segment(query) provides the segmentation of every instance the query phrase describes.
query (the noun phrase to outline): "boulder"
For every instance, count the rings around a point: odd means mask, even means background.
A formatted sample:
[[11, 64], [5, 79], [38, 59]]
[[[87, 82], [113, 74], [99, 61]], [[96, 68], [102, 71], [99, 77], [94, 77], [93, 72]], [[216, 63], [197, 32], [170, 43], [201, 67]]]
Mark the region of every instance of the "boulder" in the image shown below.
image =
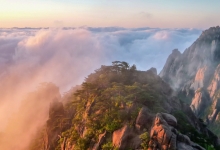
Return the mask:
[[166, 113], [162, 113], [161, 112], [162, 116], [167, 123], [171, 126], [176, 127], [177, 125], [177, 120], [173, 115]]
[[174, 128], [177, 124], [177, 121], [175, 117], [169, 114], [165, 113], [157, 113], [150, 133], [150, 139], [149, 146], [148, 150], [153, 150], [157, 149], [164, 150], [170, 149], [168, 150], [204, 150], [204, 148], [197, 144], [192, 142], [189, 138], [189, 137], [180, 133]]
[[[176, 135], [172, 132], [170, 127], [167, 122], [163, 118], [161, 113], [157, 113], [155, 118], [153, 126], [151, 130], [150, 135], [152, 141], [153, 142], [149, 143], [149, 150], [156, 148], [158, 148], [164, 150], [168, 149], [173, 150], [177, 149], [176, 148]], [[153, 144], [153, 145], [150, 144], [154, 143]]]
[[178, 142], [177, 145], [177, 150], [196, 150], [194, 148], [189, 145], [186, 144], [182, 142]]
[[190, 145], [191, 145], [191, 141], [189, 137], [186, 135], [184, 135], [180, 133], [178, 133], [177, 139], [179, 142], [184, 143]]

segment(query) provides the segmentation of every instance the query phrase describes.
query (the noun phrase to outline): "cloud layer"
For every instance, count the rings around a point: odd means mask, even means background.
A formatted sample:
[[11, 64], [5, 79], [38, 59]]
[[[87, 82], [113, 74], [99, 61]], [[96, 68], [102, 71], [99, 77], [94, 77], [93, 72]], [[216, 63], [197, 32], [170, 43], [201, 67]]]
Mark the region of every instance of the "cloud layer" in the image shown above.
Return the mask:
[[[0, 93], [1, 97], [5, 97], [7, 92], [14, 91], [20, 94], [27, 90], [24, 88], [28, 83], [28, 89], [33, 90], [37, 84], [44, 82], [52, 82], [59, 86], [62, 92], [69, 90], [71, 86], [81, 83], [86, 76], [102, 65], [109, 64], [113, 61], [117, 60], [122, 61], [126, 61], [131, 64], [136, 64], [137, 68], [141, 70], [146, 70], [152, 67], [158, 68], [158, 72], [162, 69], [167, 57], [175, 47], [182, 51], [189, 46], [199, 35], [201, 31], [194, 29], [164, 29], [140, 28], [130, 29], [113, 27], [101, 28], [81, 27], [83, 28], [71, 29], [73, 28], [57, 29], [0, 29], [0, 83], [6, 92]], [[10, 99], [14, 99], [12, 96]]]
[[[126, 61], [132, 64], [135, 63], [139, 69], [145, 70], [151, 67], [156, 67], [160, 72], [167, 57], [175, 47], [182, 51], [184, 51], [199, 35], [202, 31], [195, 29], [166, 29], [138, 28], [130, 29], [113, 27], [103, 28], [97, 28], [81, 27], [83, 28], [71, 29], [47, 29], [43, 30], [25, 29], [0, 29], [0, 59], [2, 67], [13, 64], [13, 66], [28, 64], [29, 68], [24, 68], [27, 72], [27, 69], [35, 70], [38, 66], [46, 68], [49, 63], [56, 62], [60, 60], [60, 64], [57, 70], [67, 67], [70, 69], [75, 68], [79, 63], [81, 60], [80, 69], [87, 68], [89, 73], [102, 64], [110, 63], [115, 60], [121, 60]], [[4, 72], [6, 68], [1, 68], [0, 71]], [[98, 64], [93, 67], [89, 64]], [[86, 77], [86, 74], [82, 75]], [[42, 66], [43, 64], [47, 66]], [[49, 72], [46, 76], [50, 74]]]
[[9, 74], [18, 74], [26, 78], [31, 77], [40, 82], [48, 81], [53, 82], [65, 90], [72, 85], [81, 83], [86, 75], [103, 64], [109, 64], [113, 61], [117, 60], [126, 61], [132, 64], [136, 64], [138, 69], [142, 70], [146, 70], [152, 67], [156, 67], [160, 72], [165, 62], [167, 57], [175, 47], [182, 51], [184, 51], [199, 35], [202, 31], [194, 29], [163, 29], [141, 28], [130, 29], [113, 27], [105, 28], [96, 28], [82, 27], [84, 28], [70, 29], [45, 29], [39, 30], [35, 29], [0, 29], [0, 76], [6, 76]]
[[173, 49], [177, 48], [181, 51], [183, 51], [194, 42], [201, 32], [200, 30], [194, 29], [169, 29], [147, 28], [131, 28], [133, 29], [113, 27], [101, 28], [82, 27], [80, 28], [44, 29], [0, 29], [0, 108], [0, 116], [0, 120], [2, 120], [0, 127], [0, 133], [7, 125], [8, 118], [13, 117], [13, 113], [17, 111], [24, 95], [28, 92], [33, 91], [41, 82], [52, 82], [58, 86], [62, 92], [68, 91], [73, 86], [82, 82], [87, 75], [97, 69], [102, 65], [109, 65], [111, 62], [116, 60], [128, 62], [131, 65], [136, 64], [138, 70], [146, 70], [152, 67], [156, 67], [160, 72], [168, 56]]
[[[99, 28], [81, 27], [82, 28], [46, 29], [30, 29], [26, 28], [22, 29], [0, 29], [0, 89], [4, 87], [4, 92], [0, 92], [0, 97], [7, 97], [10, 95], [7, 99], [14, 100], [28, 90], [33, 90], [39, 83], [46, 82], [52, 82], [59, 86], [62, 92], [69, 90], [73, 86], [81, 83], [86, 76], [102, 65], [107, 65], [116, 60], [122, 61], [126, 61], [131, 64], [136, 64], [137, 68], [141, 70], [146, 70], [152, 67], [158, 68], [158, 73], [162, 68], [168, 56], [173, 49], [177, 48], [182, 51], [189, 46], [199, 35], [202, 31], [195, 29], [169, 29], [147, 28], [135, 28], [131, 29], [114, 27]], [[11, 90], [15, 95], [11, 96]]]

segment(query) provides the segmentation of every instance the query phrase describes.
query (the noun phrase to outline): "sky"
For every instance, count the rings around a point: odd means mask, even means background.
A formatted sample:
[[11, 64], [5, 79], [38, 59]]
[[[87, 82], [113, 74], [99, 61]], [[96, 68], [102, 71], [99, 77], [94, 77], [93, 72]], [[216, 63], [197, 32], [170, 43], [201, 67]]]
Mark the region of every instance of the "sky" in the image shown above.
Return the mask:
[[21, 27], [65, 27], [63, 26], [74, 27], [87, 26], [96, 27], [117, 26], [130, 28], [139, 27], [144, 27], [177, 28], [196, 28], [205, 29], [211, 26], [215, 26], [220, 24], [219, 16], [220, 12], [220, 1], [214, 0], [216, 1], [200, 0], [198, 1], [186, 0], [123, 0], [59, 0], [9, 0], [0, 0], [0, 28]]

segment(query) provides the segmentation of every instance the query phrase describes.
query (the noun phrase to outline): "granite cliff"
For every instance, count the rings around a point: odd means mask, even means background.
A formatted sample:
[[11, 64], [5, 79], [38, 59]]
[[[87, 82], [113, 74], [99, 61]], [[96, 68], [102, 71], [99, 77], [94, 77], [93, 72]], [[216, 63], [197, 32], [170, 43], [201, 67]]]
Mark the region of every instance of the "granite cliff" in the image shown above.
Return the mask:
[[220, 31], [220, 27], [218, 26], [216, 27], [212, 27], [207, 30], [205, 30], [195, 42], [181, 54], [177, 49], [173, 50], [172, 54], [168, 58], [166, 63], [163, 69], [159, 74], [162, 79], [166, 82], [170, 84], [172, 88], [176, 91], [176, 95], [183, 101], [189, 104], [192, 110], [196, 116], [202, 118], [211, 129], [220, 136], [219, 122], [220, 123], [219, 113], [220, 107], [219, 103], [220, 79]]

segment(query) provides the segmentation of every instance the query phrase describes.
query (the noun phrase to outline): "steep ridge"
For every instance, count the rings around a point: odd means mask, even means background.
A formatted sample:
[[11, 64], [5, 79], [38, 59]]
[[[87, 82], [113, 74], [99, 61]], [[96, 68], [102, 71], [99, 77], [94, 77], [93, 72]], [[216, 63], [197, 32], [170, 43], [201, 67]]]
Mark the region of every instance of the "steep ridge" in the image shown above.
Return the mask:
[[[220, 128], [220, 123], [219, 126], [212, 126], [220, 121], [219, 114], [220, 107], [219, 102], [219, 92], [220, 84], [219, 80], [220, 70], [220, 27], [219, 26], [215, 27], [212, 27], [207, 30], [205, 30], [195, 42], [181, 54], [178, 50], [174, 50], [168, 58], [166, 63], [163, 69], [159, 75], [163, 80], [170, 84], [172, 88], [176, 91], [176, 95], [178, 95], [183, 101], [188, 103], [193, 111], [197, 117], [200, 117], [207, 122], [206, 123], [210, 125], [210, 128], [214, 129]], [[220, 135], [220, 129], [216, 134]]]
[[[182, 150], [187, 146], [194, 150], [198, 150], [209, 149], [213, 150], [218, 148], [218, 138], [206, 128], [205, 124], [194, 115], [189, 106], [181, 102], [177, 97], [173, 97], [173, 91], [168, 84], [163, 81], [156, 73], [154, 67], [147, 71], [137, 71], [135, 65], [131, 66], [125, 62], [116, 61], [110, 66], [103, 66], [87, 77], [81, 87], [74, 92], [71, 91], [62, 98], [63, 103], [56, 101], [50, 104], [49, 118], [45, 126], [45, 130], [40, 133], [39, 138], [35, 139], [30, 150], [36, 150], [43, 147], [47, 150], [52, 150], [56, 149], [65, 150], [111, 150], [115, 149], [124, 150], [133, 149], [131, 150], [150, 149], [154, 148], [155, 142], [159, 138], [167, 142], [156, 143], [156, 147], [164, 150], [170, 146], [170, 137], [176, 136], [172, 141], [177, 144], [177, 149]], [[161, 138], [150, 133], [161, 131], [159, 127], [164, 131], [165, 136]], [[161, 124], [155, 123], [155, 120], [160, 120]], [[159, 130], [157, 130], [157, 124]]]

